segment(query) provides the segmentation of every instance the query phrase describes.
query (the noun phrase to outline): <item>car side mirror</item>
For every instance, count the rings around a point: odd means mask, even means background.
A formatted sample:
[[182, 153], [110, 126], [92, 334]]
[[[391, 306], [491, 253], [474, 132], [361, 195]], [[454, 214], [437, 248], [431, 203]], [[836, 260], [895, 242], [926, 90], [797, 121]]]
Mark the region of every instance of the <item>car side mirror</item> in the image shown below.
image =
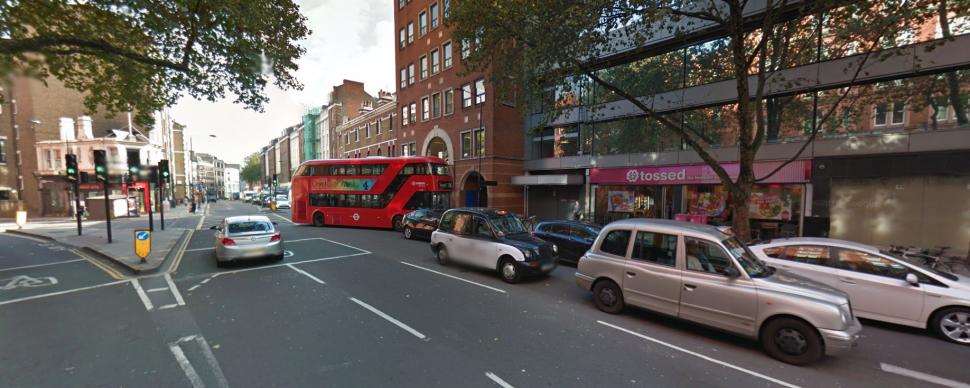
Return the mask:
[[907, 273], [905, 277], [906, 282], [913, 286], [919, 286], [919, 280], [917, 276], [913, 273]]
[[211, 230], [221, 230], [221, 229], [218, 225], [214, 225], [209, 228]]
[[271, 223], [275, 226], [278, 226], [278, 223], [277, 222], [273, 222]]
[[737, 268], [733, 266], [729, 266], [724, 269], [723, 274], [729, 278], [736, 278], [742, 276]]

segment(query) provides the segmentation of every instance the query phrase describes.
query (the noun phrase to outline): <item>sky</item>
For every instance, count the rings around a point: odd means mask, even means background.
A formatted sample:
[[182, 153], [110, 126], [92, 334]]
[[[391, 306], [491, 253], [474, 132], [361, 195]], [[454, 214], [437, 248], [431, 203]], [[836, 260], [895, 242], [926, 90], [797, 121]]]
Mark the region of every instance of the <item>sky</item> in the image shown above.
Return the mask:
[[186, 96], [169, 110], [173, 120], [186, 125], [188, 135], [192, 138], [194, 151], [210, 153], [229, 163], [241, 163], [247, 155], [257, 151], [287, 127], [301, 122], [301, 116], [309, 108], [327, 103], [329, 92], [344, 79], [363, 82], [367, 91], [375, 95], [378, 90], [395, 90], [393, 13], [395, 4], [387, 0], [296, 0], [307, 19], [307, 26], [312, 32], [308, 39], [300, 43], [307, 51], [297, 62], [299, 66], [296, 76], [305, 89], [284, 91], [270, 86], [266, 92], [270, 99], [263, 113], [248, 110], [229, 99], [215, 102], [199, 101]]

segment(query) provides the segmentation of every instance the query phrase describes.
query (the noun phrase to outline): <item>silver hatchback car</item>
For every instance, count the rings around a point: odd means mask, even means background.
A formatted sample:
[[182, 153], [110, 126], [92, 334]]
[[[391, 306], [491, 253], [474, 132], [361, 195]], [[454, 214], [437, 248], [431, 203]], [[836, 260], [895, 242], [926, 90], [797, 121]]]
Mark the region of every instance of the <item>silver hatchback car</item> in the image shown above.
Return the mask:
[[578, 286], [593, 292], [595, 306], [604, 312], [619, 313], [627, 305], [636, 306], [760, 340], [766, 353], [783, 362], [798, 365], [810, 364], [825, 354], [836, 355], [852, 349], [858, 341], [861, 325], [854, 316], [846, 294], [828, 286], [768, 266], [757, 258], [737, 239], [712, 226], [657, 219], [630, 219], [611, 223], [604, 228], [589, 251], [579, 261], [575, 275]]
[[751, 250], [763, 260], [775, 266], [845, 291], [849, 296], [859, 317], [921, 328], [929, 328], [945, 340], [970, 346], [970, 278], [946, 272], [907, 261], [875, 247], [848, 241], [824, 238], [785, 238], [751, 246]]
[[210, 228], [217, 231], [215, 235], [215, 251], [217, 264], [245, 259], [270, 257], [276, 260], [282, 260], [284, 256], [284, 243], [280, 232], [273, 223], [265, 216], [238, 216], [225, 218], [223, 222]]

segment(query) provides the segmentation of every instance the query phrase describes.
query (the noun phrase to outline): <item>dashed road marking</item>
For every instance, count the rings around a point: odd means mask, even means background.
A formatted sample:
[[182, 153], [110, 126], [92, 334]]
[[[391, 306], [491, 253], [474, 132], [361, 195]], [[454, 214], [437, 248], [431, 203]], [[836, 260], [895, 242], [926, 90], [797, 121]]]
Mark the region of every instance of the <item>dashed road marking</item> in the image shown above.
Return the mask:
[[501, 387], [506, 388], [513, 388], [513, 386], [502, 379], [493, 373], [491, 372], [486, 372], [485, 375], [494, 382]]
[[184, 306], [185, 302], [182, 296], [177, 287], [174, 283], [169, 273], [165, 273], [164, 276], [165, 280], [169, 287], [176, 301], [179, 306]]
[[215, 249], [211, 247], [206, 247], [204, 248], [198, 248], [188, 249], [184, 250], [184, 252], [188, 252], [205, 251], [210, 251]]
[[799, 386], [785, 382], [757, 372], [726, 362], [689, 350], [685, 348], [662, 341], [639, 333], [622, 327], [598, 320], [597, 323], [641, 338], [646, 340], [708, 361], [722, 366], [742, 372], [755, 377], [760, 378], [785, 387], [792, 388], [800, 388]]
[[33, 268], [71, 263], [86, 260], [82, 258], [80, 259], [76, 259], [61, 261], [50, 263], [21, 266], [19, 267], [4, 268], [0, 269], [0, 272], [17, 270]]
[[160, 292], [169, 290], [168, 287], [162, 287], [158, 288], [154, 288], [146, 290], [145, 290], [147, 293]]
[[396, 325], [402, 329], [410, 333], [418, 338], [423, 340], [427, 340], [427, 337], [423, 334], [414, 329], [398, 320], [390, 316], [368, 304], [353, 297], [350, 297], [349, 299], [364, 308], [374, 313], [380, 317]]
[[970, 384], [965, 383], [913, 370], [908, 369], [893, 365], [884, 363], [880, 364], [881, 369], [885, 372], [903, 376], [930, 383], [953, 388], [970, 388]]
[[178, 363], [194, 388], [204, 388], [205, 386], [201, 378], [196, 371], [185, 355], [182, 349], [177, 343], [169, 344], [170, 351], [172, 352]]
[[430, 272], [444, 276], [461, 281], [475, 285], [498, 292], [503, 293], [508, 293], [504, 290], [500, 289], [483, 284], [448, 274], [444, 273], [420, 266], [403, 261], [399, 263], [409, 266]]
[[295, 271], [308, 277], [316, 282], [320, 284], [326, 284], [324, 281], [307, 272], [303, 270], [298, 268], [291, 264], [287, 264], [287, 266]]

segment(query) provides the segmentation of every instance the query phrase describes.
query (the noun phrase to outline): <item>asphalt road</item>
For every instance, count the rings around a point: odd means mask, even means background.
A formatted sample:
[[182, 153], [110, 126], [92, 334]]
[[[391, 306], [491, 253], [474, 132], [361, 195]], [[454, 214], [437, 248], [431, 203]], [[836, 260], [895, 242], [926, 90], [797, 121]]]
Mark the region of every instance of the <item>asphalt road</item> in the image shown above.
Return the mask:
[[0, 386], [355, 386], [521, 386], [689, 386], [693, 387], [822, 386], [931, 386], [930, 380], [952, 386], [970, 381], [970, 348], [946, 343], [918, 330], [867, 322], [860, 347], [844, 357], [828, 358], [810, 367], [792, 367], [765, 356], [755, 342], [643, 311], [630, 310], [619, 316], [596, 311], [589, 293], [575, 286], [572, 267], [560, 266], [549, 276], [510, 286], [489, 272], [436, 264], [426, 242], [405, 240], [395, 232], [352, 228], [317, 228], [289, 224], [286, 211], [269, 216], [280, 224], [288, 254], [282, 263], [255, 262], [219, 269], [212, 256], [213, 233], [206, 229], [225, 216], [262, 212], [257, 207], [236, 202], [220, 202], [211, 206], [200, 231], [196, 230], [183, 255], [171, 264], [170, 274], [118, 281], [73, 252], [56, 250], [38, 241], [0, 237], [0, 244], [13, 248], [0, 251], [0, 279], [24, 274], [33, 279], [55, 277], [58, 283], [0, 290]]

